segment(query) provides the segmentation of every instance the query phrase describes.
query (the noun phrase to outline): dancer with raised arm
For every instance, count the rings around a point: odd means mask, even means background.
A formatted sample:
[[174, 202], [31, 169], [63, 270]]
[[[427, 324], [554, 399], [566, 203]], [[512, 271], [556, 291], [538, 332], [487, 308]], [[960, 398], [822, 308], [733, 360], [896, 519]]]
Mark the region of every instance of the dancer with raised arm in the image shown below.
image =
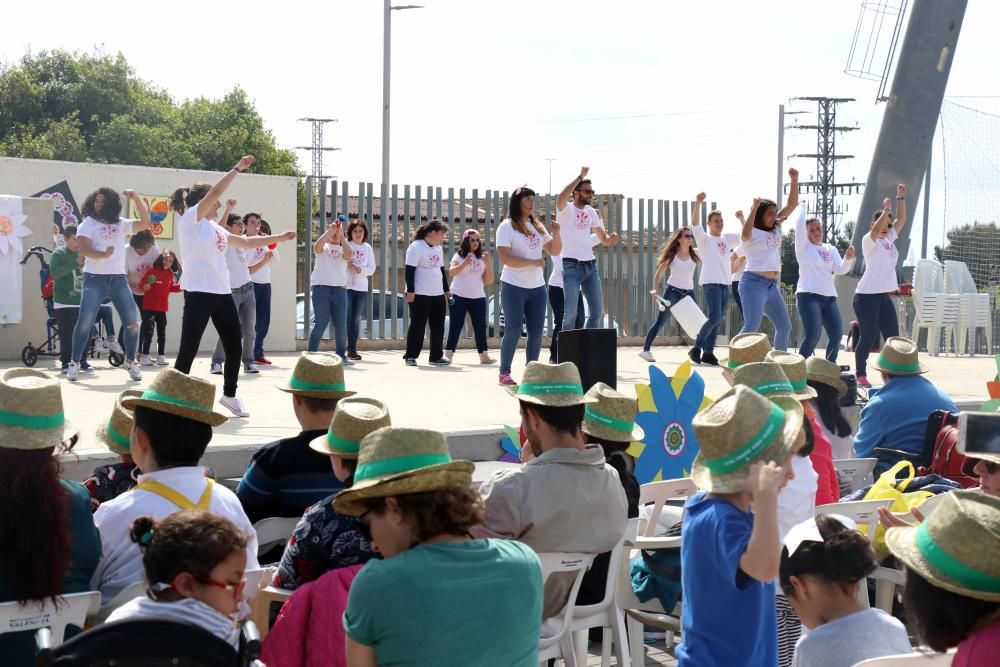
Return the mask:
[[703, 291], [703, 297], [706, 304], [708, 318], [698, 334], [694, 346], [689, 352], [689, 356], [693, 362], [716, 366], [720, 365], [714, 353], [715, 340], [725, 314], [729, 299], [729, 293], [733, 266], [732, 253], [739, 242], [737, 234], [723, 234], [724, 222], [721, 210], [711, 210], [708, 215], [708, 234], [701, 227], [701, 209], [707, 195], [703, 192], [697, 195], [692, 212], [691, 227], [697, 246], [701, 251], [702, 266], [699, 278]]
[[745, 270], [740, 282], [739, 290], [744, 312], [744, 325], [740, 333], [760, 332], [764, 316], [771, 321], [775, 329], [774, 348], [786, 352], [791, 331], [791, 323], [785, 304], [780, 284], [781, 270], [781, 249], [782, 235], [780, 225], [798, 205], [798, 171], [792, 167], [788, 172], [791, 181], [788, 202], [779, 212], [776, 202], [768, 199], [755, 198], [749, 215], [743, 223], [741, 248], [747, 259]]
[[[661, 247], [650, 295], [658, 301], [659, 284], [665, 272], [669, 269], [670, 273], [662, 298], [672, 306], [685, 297], [693, 294], [694, 284], [694, 273], [700, 259], [697, 251], [692, 248], [693, 234], [689, 227], [680, 227]], [[656, 319], [647, 333], [643, 348], [639, 355], [642, 359], [652, 363], [655, 359], [650, 350], [652, 344], [660, 329], [671, 315], [668, 308], [662, 307]]]
[[248, 237], [232, 234], [215, 222], [221, 206], [221, 198], [236, 177], [255, 162], [255, 157], [246, 155], [214, 185], [196, 183], [190, 187], [177, 189], [171, 196], [170, 207], [179, 214], [176, 225], [182, 255], [186, 268], [181, 278], [184, 300], [180, 344], [174, 368], [188, 375], [210, 319], [222, 340], [225, 354], [223, 395], [219, 402], [239, 418], [249, 416], [241, 399], [236, 396], [238, 375], [243, 353], [240, 321], [232, 293], [225, 255], [226, 249], [231, 245], [237, 248], [250, 249], [295, 239], [295, 231], [287, 231], [279, 235]]

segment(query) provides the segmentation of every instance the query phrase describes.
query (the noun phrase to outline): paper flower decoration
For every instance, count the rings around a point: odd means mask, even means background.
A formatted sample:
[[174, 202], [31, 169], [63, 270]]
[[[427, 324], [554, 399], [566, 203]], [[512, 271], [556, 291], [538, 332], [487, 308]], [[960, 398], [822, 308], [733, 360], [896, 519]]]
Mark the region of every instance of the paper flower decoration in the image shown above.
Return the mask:
[[991, 398], [981, 406], [980, 411], [987, 412], [1000, 412], [1000, 355], [996, 355], [995, 359], [998, 371], [996, 380], [987, 382], [988, 395]]
[[636, 385], [639, 409], [635, 421], [643, 429], [645, 436], [642, 442], [633, 442], [626, 452], [636, 458], [634, 474], [640, 484], [689, 476], [693, 460], [700, 448], [692, 427], [692, 418], [702, 409], [713, 402], [704, 395], [705, 380], [696, 372], [692, 372], [689, 360], [678, 368], [673, 378], [669, 378], [655, 365], [649, 365], [650, 385]]
[[7, 196], [0, 196], [0, 255], [7, 255], [12, 249], [18, 253], [22, 252], [23, 247], [20, 239], [31, 234], [31, 230], [23, 224], [28, 217], [21, 213], [21, 197]]
[[524, 443], [524, 439], [521, 436], [518, 428], [510, 426], [503, 426], [507, 437], [501, 439], [500, 445], [503, 452], [501, 457], [497, 460], [507, 462], [516, 463], [520, 463], [520, 450]]

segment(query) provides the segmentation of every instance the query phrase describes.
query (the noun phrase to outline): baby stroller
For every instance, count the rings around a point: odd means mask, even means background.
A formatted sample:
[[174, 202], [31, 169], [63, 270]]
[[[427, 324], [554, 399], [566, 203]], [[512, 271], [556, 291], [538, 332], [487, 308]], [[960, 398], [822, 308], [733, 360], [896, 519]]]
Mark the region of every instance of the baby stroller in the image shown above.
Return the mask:
[[[46, 340], [38, 346], [34, 346], [30, 341], [22, 350], [21, 359], [25, 366], [30, 367], [34, 366], [40, 356], [58, 357], [60, 353], [59, 348], [59, 333], [54, 315], [53, 286], [53, 280], [46, 257], [52, 251], [43, 246], [35, 246], [30, 248], [19, 264], [25, 265], [30, 257], [36, 257], [40, 263], [39, 275], [41, 294], [47, 315], [46, 326]], [[91, 357], [99, 357], [101, 351], [106, 351], [110, 365], [117, 367], [122, 365], [124, 361], [124, 355], [106, 349], [103, 343], [103, 326], [99, 318], [95, 328], [100, 345], [96, 342], [89, 347]]]

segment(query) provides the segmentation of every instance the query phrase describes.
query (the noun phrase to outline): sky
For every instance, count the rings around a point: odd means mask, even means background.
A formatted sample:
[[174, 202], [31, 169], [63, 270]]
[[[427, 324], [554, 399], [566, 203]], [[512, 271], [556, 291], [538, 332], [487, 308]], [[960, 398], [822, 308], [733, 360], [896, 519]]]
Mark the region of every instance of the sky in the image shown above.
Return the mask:
[[[854, 97], [858, 100], [841, 107], [837, 122], [861, 129], [838, 136], [838, 152], [857, 156], [837, 165], [837, 180], [865, 180], [884, 105], [875, 104], [878, 83], [844, 74], [862, 7], [860, 0], [738, 1], [602, 0], [414, 0], [425, 8], [392, 12], [391, 182], [426, 186], [513, 189], [526, 182], [541, 192], [557, 190], [588, 164], [596, 190], [634, 197], [690, 199], [701, 190], [718, 203], [735, 229], [734, 210], [749, 208], [753, 196], [775, 196], [778, 104], [806, 114], [788, 117], [788, 125], [816, 123], [816, 103], [791, 101], [798, 96]], [[168, 5], [114, 1], [91, 3], [55, 1], [46, 4], [47, 21], [38, 18], [29, 2], [5, 7], [6, 38], [0, 41], [0, 61], [13, 64], [26, 52], [55, 48], [124, 54], [139, 76], [169, 91], [176, 98], [217, 97], [237, 85], [247, 91], [281, 147], [310, 144], [310, 126], [295, 119], [306, 116], [338, 118], [326, 130], [325, 144], [343, 149], [326, 155], [325, 173], [350, 181], [380, 181], [381, 147], [383, 3], [373, 0], [273, 3], [175, 0]], [[947, 88], [947, 96], [1000, 96], [1000, 44], [994, 29], [1000, 22], [1000, 2], [970, 1]], [[785, 155], [815, 152], [815, 132], [787, 129]], [[931, 246], [941, 238], [940, 184], [932, 184]], [[815, 175], [815, 160], [791, 158], [805, 180]], [[860, 198], [843, 199], [850, 220]], [[299, 151], [301, 168], [309, 170], [310, 154]], [[913, 215], [917, 237], [922, 216]]]

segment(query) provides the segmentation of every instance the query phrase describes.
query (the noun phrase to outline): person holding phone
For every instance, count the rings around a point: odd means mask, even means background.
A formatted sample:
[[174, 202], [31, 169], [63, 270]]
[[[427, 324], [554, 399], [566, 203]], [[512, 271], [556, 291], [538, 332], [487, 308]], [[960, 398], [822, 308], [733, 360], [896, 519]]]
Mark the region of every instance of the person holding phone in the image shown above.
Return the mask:
[[309, 336], [307, 350], [311, 352], [318, 351], [321, 339], [332, 321], [334, 333], [336, 354], [341, 357], [345, 366], [354, 364], [346, 355], [347, 343], [347, 298], [348, 260], [352, 252], [343, 227], [346, 216], [340, 215], [313, 244], [314, 265], [310, 280], [312, 287], [312, 304], [315, 323]]

